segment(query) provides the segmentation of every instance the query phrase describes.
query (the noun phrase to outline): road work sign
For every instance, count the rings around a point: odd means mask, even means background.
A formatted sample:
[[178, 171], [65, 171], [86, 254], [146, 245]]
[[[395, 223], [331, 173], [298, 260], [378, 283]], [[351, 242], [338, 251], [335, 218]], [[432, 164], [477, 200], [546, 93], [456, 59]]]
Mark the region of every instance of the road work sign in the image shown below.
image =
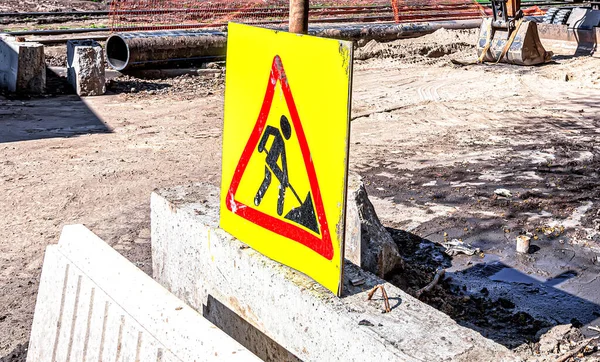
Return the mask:
[[349, 123], [352, 70], [352, 42], [306, 36], [230, 23], [228, 33], [227, 66], [226, 78], [221, 201], [221, 227], [266, 256], [300, 271], [311, 277], [340, 296], [342, 278], [345, 204], [348, 157]]

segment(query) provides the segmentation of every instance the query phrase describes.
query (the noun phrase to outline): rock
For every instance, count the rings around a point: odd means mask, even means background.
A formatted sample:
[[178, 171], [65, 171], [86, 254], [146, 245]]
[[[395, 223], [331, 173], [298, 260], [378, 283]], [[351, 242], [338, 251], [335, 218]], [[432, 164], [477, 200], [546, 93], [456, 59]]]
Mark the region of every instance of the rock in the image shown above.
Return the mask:
[[67, 79], [79, 96], [95, 96], [104, 94], [106, 90], [106, 85], [104, 61], [103, 49], [96, 41], [90, 40], [71, 40], [67, 42]]
[[560, 353], [572, 343], [575, 343], [583, 339], [583, 336], [579, 330], [569, 323], [565, 325], [560, 325], [547, 329], [540, 330], [536, 336], [539, 340], [539, 350], [541, 354], [547, 354]]
[[505, 189], [496, 189], [494, 192], [494, 194], [500, 196], [508, 198], [512, 196], [511, 192], [509, 190]]
[[359, 267], [381, 277], [402, 264], [402, 260], [399, 253], [398, 247], [389, 233], [381, 223], [369, 199], [361, 178], [357, 173], [349, 172], [348, 179], [346, 218], [345, 257]]

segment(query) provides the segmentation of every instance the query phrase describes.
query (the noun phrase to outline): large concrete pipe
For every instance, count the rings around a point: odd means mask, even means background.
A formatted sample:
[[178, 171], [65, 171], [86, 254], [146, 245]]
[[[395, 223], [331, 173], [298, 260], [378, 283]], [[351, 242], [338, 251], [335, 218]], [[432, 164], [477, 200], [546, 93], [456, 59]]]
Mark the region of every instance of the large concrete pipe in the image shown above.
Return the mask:
[[114, 34], [107, 39], [106, 48], [107, 60], [110, 66], [119, 71], [137, 68], [156, 68], [162, 66], [171, 65], [175, 63], [199, 61], [208, 57], [225, 56], [226, 33], [217, 31], [180, 31], [135, 32]]

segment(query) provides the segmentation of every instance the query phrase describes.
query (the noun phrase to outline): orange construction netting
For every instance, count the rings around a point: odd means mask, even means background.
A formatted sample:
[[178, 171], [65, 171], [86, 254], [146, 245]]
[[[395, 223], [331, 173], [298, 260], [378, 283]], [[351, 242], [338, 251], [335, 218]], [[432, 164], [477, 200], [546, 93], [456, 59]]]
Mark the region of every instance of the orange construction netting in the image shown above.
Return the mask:
[[[289, 8], [289, 1], [285, 0], [112, 0], [110, 8], [110, 25], [112, 31], [129, 31], [180, 29], [220, 27], [231, 21], [249, 24], [284, 24], [288, 22]], [[310, 0], [309, 21], [313, 23], [395, 22], [400, 23], [426, 21], [471, 19], [489, 15], [489, 11], [473, 0]]]

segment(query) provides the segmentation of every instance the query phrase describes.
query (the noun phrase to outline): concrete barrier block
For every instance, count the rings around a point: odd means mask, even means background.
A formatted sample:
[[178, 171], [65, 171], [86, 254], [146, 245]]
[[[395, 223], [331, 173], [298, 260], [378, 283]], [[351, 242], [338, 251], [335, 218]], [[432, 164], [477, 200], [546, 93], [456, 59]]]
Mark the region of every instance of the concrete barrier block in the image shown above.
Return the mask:
[[381, 223], [370, 200], [361, 178], [358, 174], [350, 172], [348, 178], [346, 217], [345, 258], [361, 268], [378, 276], [383, 277], [395, 268], [403, 264], [396, 244], [390, 234]]
[[[151, 215], [153, 270], [154, 278], [218, 326], [225, 325], [234, 332], [237, 328], [235, 319], [214, 312], [213, 305], [222, 305], [300, 359], [306, 361], [338, 360], [353, 361], [389, 360], [394, 361], [510, 361], [518, 360], [509, 350], [471, 330], [460, 326], [446, 315], [419, 301], [392, 285], [349, 263], [345, 263], [344, 296], [340, 299], [304, 275], [269, 259], [243, 244], [219, 227], [219, 188], [204, 184], [196, 184], [155, 191], [151, 197]], [[383, 303], [379, 297], [367, 302], [368, 290], [378, 284], [384, 284], [391, 301], [392, 309], [391, 313], [382, 313]], [[252, 351], [262, 348], [256, 341], [239, 341]], [[366, 282], [360, 286], [354, 286], [347, 282], [358, 277]]]
[[71, 40], [67, 42], [67, 79], [79, 96], [95, 96], [104, 94], [106, 90], [106, 84], [103, 49], [97, 41], [89, 40]]
[[27, 358], [28, 362], [57, 361], [193, 361], [259, 361], [256, 357], [125, 259], [82, 225], [72, 225], [64, 228], [58, 245], [52, 245], [47, 248], [41, 277]]
[[37, 94], [45, 92], [46, 82], [46, 68], [44, 52], [44, 48], [42, 44], [30, 42], [19, 42], [13, 37], [5, 35], [0, 35], [0, 88], [8, 90], [9, 92], [25, 94]]

